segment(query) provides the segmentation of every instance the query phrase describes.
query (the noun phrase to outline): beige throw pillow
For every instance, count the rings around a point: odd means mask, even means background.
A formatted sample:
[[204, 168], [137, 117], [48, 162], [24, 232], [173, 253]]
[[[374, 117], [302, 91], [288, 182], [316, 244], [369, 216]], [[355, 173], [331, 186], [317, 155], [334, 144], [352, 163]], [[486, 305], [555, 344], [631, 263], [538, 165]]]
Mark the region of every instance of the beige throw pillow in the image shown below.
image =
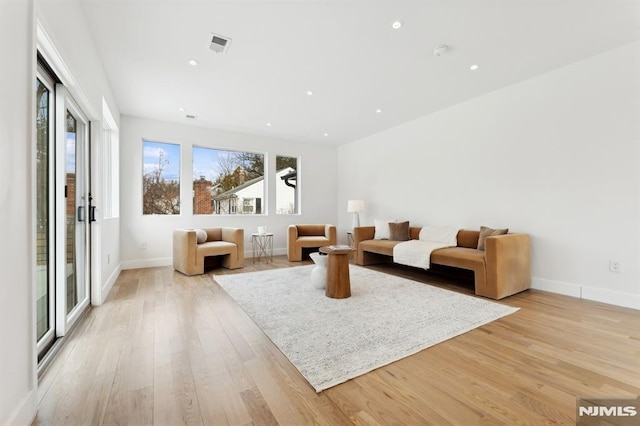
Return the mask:
[[407, 241], [410, 239], [409, 220], [404, 222], [389, 222], [389, 239], [395, 241]]
[[202, 229], [195, 229], [197, 241], [198, 244], [201, 244], [207, 241], [208, 236], [206, 231]]
[[508, 232], [508, 228], [504, 229], [493, 229], [485, 226], [481, 226], [479, 236], [478, 244], [477, 249], [480, 250], [485, 250], [485, 241], [486, 237], [491, 236], [507, 234]]

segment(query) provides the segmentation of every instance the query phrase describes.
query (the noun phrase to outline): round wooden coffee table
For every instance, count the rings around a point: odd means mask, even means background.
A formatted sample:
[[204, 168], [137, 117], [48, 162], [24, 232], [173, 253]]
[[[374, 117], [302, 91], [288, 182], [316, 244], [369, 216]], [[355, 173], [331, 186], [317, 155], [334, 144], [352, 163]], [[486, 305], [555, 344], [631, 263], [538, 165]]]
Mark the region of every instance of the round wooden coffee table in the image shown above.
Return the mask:
[[322, 246], [319, 251], [328, 255], [327, 264], [327, 278], [325, 296], [338, 299], [347, 298], [351, 296], [350, 286], [349, 263], [349, 254], [354, 250], [350, 248], [342, 249], [332, 249], [331, 246]]

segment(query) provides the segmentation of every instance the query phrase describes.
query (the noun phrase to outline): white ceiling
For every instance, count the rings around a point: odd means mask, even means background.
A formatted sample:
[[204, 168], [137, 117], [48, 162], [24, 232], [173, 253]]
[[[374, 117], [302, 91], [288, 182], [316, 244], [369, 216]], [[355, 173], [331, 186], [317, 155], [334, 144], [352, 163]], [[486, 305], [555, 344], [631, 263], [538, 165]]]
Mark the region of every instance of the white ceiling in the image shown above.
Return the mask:
[[[639, 0], [521, 0], [325, 1], [299, 0], [281, 1], [81, 0], [121, 113], [128, 115], [316, 143], [337, 144], [349, 142], [545, 72], [640, 39]], [[227, 54], [216, 54], [208, 48], [210, 32], [232, 38]], [[434, 57], [431, 49], [444, 42], [450, 49], [444, 56]], [[390, 27], [394, 20], [403, 21], [403, 28], [395, 30]], [[197, 121], [186, 120], [185, 114], [197, 115]], [[186, 61], [196, 59], [200, 64], [193, 68]], [[480, 65], [476, 72], [468, 69], [473, 63]]]

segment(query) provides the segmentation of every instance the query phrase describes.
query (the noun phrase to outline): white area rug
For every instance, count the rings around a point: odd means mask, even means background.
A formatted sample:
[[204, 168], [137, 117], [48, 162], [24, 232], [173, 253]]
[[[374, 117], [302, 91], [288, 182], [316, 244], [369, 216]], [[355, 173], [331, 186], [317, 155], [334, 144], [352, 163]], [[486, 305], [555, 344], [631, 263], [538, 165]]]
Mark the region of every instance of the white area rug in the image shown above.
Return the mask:
[[314, 388], [318, 392], [420, 351], [514, 312], [518, 309], [360, 267], [350, 265], [352, 297], [345, 299], [332, 299], [325, 296], [324, 291], [311, 288], [310, 275], [314, 265], [257, 272], [214, 276], [214, 278], [268, 336]]

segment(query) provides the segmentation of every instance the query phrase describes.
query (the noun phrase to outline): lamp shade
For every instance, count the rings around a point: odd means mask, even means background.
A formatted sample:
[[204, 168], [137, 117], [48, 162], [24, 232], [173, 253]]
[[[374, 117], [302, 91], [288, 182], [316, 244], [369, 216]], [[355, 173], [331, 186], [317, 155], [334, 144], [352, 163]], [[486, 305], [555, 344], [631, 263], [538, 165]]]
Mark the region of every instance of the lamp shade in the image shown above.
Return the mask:
[[346, 210], [350, 213], [356, 213], [365, 211], [365, 205], [363, 200], [349, 200], [348, 203], [348, 210]]

